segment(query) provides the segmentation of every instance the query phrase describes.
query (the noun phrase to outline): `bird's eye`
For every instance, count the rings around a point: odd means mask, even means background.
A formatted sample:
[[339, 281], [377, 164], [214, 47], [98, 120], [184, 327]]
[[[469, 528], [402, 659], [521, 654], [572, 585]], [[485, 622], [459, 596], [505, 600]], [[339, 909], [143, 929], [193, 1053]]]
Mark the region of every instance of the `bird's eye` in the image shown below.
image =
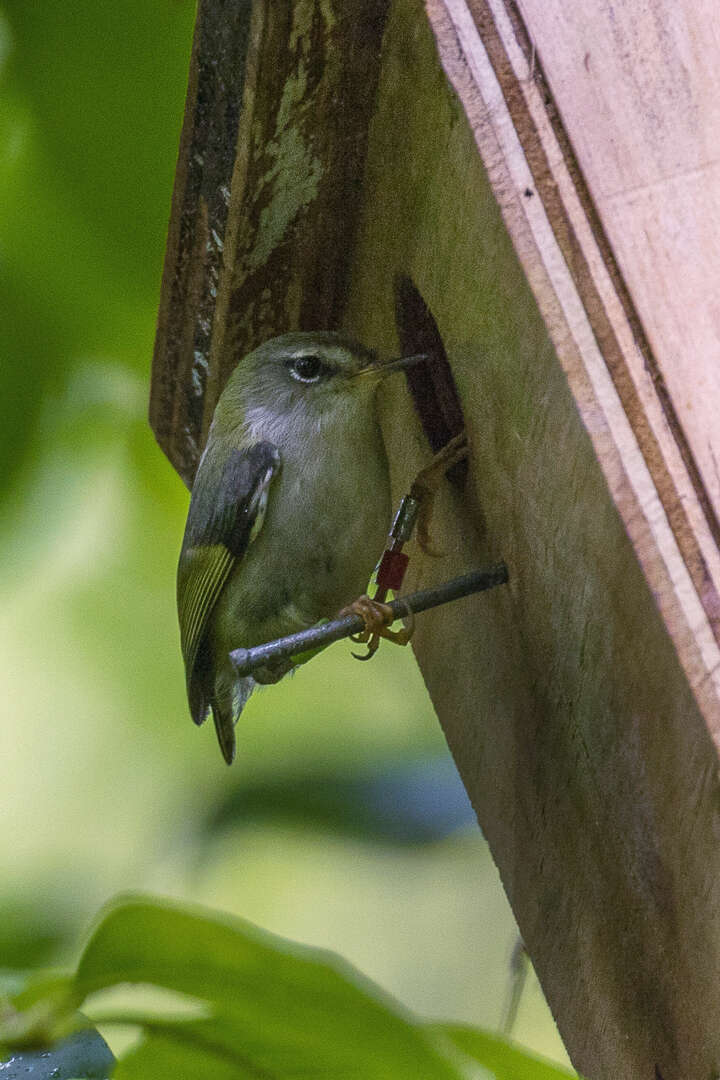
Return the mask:
[[288, 365], [291, 376], [300, 382], [310, 383], [318, 381], [328, 371], [327, 367], [319, 357], [315, 355], [303, 355], [293, 358]]

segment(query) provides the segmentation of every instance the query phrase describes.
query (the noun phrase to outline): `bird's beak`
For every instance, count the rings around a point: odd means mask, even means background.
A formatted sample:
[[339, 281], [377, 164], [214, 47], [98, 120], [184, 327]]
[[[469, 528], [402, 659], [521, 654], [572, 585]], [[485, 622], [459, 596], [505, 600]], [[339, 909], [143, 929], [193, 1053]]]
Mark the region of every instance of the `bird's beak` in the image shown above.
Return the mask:
[[415, 364], [429, 359], [428, 354], [417, 354], [395, 359], [388, 362], [378, 362], [367, 366], [356, 373], [355, 378], [371, 375], [379, 379], [383, 379], [388, 375], [396, 371], [407, 368]]

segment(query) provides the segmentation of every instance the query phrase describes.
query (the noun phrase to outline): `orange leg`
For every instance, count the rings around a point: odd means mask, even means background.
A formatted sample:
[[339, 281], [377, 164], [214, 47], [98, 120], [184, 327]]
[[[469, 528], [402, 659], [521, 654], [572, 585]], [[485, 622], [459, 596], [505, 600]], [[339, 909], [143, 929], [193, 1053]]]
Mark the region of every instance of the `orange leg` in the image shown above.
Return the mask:
[[[410, 490], [410, 495], [420, 503], [417, 524], [418, 541], [422, 550], [431, 556], [439, 555], [431, 547], [429, 530], [435, 493], [448, 469], [466, 457], [468, 452], [467, 439], [464, 432], [449, 441], [418, 474]], [[373, 599], [364, 594], [339, 612], [340, 617], [350, 614], [360, 615], [364, 622], [364, 629], [350, 639], [355, 642], [367, 645], [367, 654], [351, 654], [357, 659], [365, 661], [371, 659], [377, 651], [382, 637], [399, 645], [407, 645], [414, 631], [414, 618], [410, 616], [402, 630], [394, 631], [389, 628], [394, 619], [392, 609], [382, 602], [387, 590], [378, 590], [378, 599]]]

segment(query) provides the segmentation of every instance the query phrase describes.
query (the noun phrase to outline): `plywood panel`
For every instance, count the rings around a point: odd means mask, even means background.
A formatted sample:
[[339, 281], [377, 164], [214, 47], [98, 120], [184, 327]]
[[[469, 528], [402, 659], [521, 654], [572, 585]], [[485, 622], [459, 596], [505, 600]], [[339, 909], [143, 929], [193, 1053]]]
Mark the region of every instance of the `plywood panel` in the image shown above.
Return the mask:
[[639, 4], [618, 4], [610, 0], [584, 0], [568, 5], [556, 0], [523, 0], [519, 5], [537, 61], [541, 66], [614, 253], [631, 294], [716, 515], [720, 514], [720, 307], [716, 291], [720, 270], [720, 64], [720, 27], [717, 5], [710, 0], [678, 4], [668, 0], [647, 0]]
[[[622, 463], [622, 469], [652, 536], [649, 547], [634, 534], [635, 509], [617, 484], [612, 459], [595, 440], [600, 460], [693, 687], [700, 693], [708, 681], [720, 686], [720, 558], [716, 523], [712, 506], [633, 304], [575, 162], [573, 151], [540, 75], [535, 54], [516, 19], [511, 18], [500, 0], [448, 0], [429, 6], [445, 64], [472, 121], [478, 148], [487, 161], [497, 148], [503, 163], [494, 188], [589, 429], [593, 431], [593, 409], [601, 408]], [[562, 348], [563, 327], [571, 332], [576, 348]], [[593, 389], [588, 410], [584, 409], [584, 379]], [[714, 732], [715, 721], [712, 707], [705, 713]], [[487, 114], [475, 117], [477, 101]]]
[[[512, 574], [509, 588], [427, 615], [419, 624], [414, 649], [569, 1052], [589, 1078], [689, 1077], [707, 1080], [720, 1059], [718, 962], [720, 958], [720, 867], [717, 757], [706, 717], [718, 716], [717, 698], [691, 620], [695, 616], [711, 651], [714, 640], [638, 445], [605, 366], [590, 371], [581, 355], [591, 342], [602, 360], [580, 296], [554, 287], [564, 252], [557, 247], [555, 264], [541, 256], [525, 207], [541, 206], [529, 167], [530, 197], [518, 183], [502, 141], [503, 126], [513, 129], [501, 94], [483, 96], [444, 4], [428, 6], [446, 68], [462, 100], [462, 107], [445, 78], [433, 40], [414, 0], [398, 0], [386, 34], [377, 111], [371, 127], [363, 215], [346, 323], [358, 335], [393, 352], [397, 346], [391, 287], [395, 273], [410, 274], [437, 320], [461, 395], [472, 449], [470, 479], [464, 493], [445, 488], [434, 523], [443, 559], [413, 558], [411, 588], [504, 555]], [[384, 426], [398, 495], [428, 452], [400, 379], [384, 400]], [[655, 600], [684, 635], [686, 667], [681, 666]], [[686, 611], [671, 578], [674, 571], [695, 597]], [[625, 455], [646, 472], [644, 489], [628, 473]]]

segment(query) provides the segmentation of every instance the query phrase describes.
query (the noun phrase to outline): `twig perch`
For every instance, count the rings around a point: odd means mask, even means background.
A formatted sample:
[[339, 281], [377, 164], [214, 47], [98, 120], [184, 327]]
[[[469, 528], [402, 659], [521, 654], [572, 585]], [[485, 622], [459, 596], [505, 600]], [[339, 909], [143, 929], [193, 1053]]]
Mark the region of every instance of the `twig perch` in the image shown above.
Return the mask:
[[[364, 629], [363, 619], [358, 615], [350, 615], [249, 649], [238, 648], [229, 655], [240, 676], [250, 675], [257, 668], [270, 662], [288, 658], [350, 636]], [[389, 604], [396, 618], [402, 618], [503, 584], [508, 581], [508, 569], [502, 561], [493, 567], [474, 571], [445, 583], [395, 600]]]

